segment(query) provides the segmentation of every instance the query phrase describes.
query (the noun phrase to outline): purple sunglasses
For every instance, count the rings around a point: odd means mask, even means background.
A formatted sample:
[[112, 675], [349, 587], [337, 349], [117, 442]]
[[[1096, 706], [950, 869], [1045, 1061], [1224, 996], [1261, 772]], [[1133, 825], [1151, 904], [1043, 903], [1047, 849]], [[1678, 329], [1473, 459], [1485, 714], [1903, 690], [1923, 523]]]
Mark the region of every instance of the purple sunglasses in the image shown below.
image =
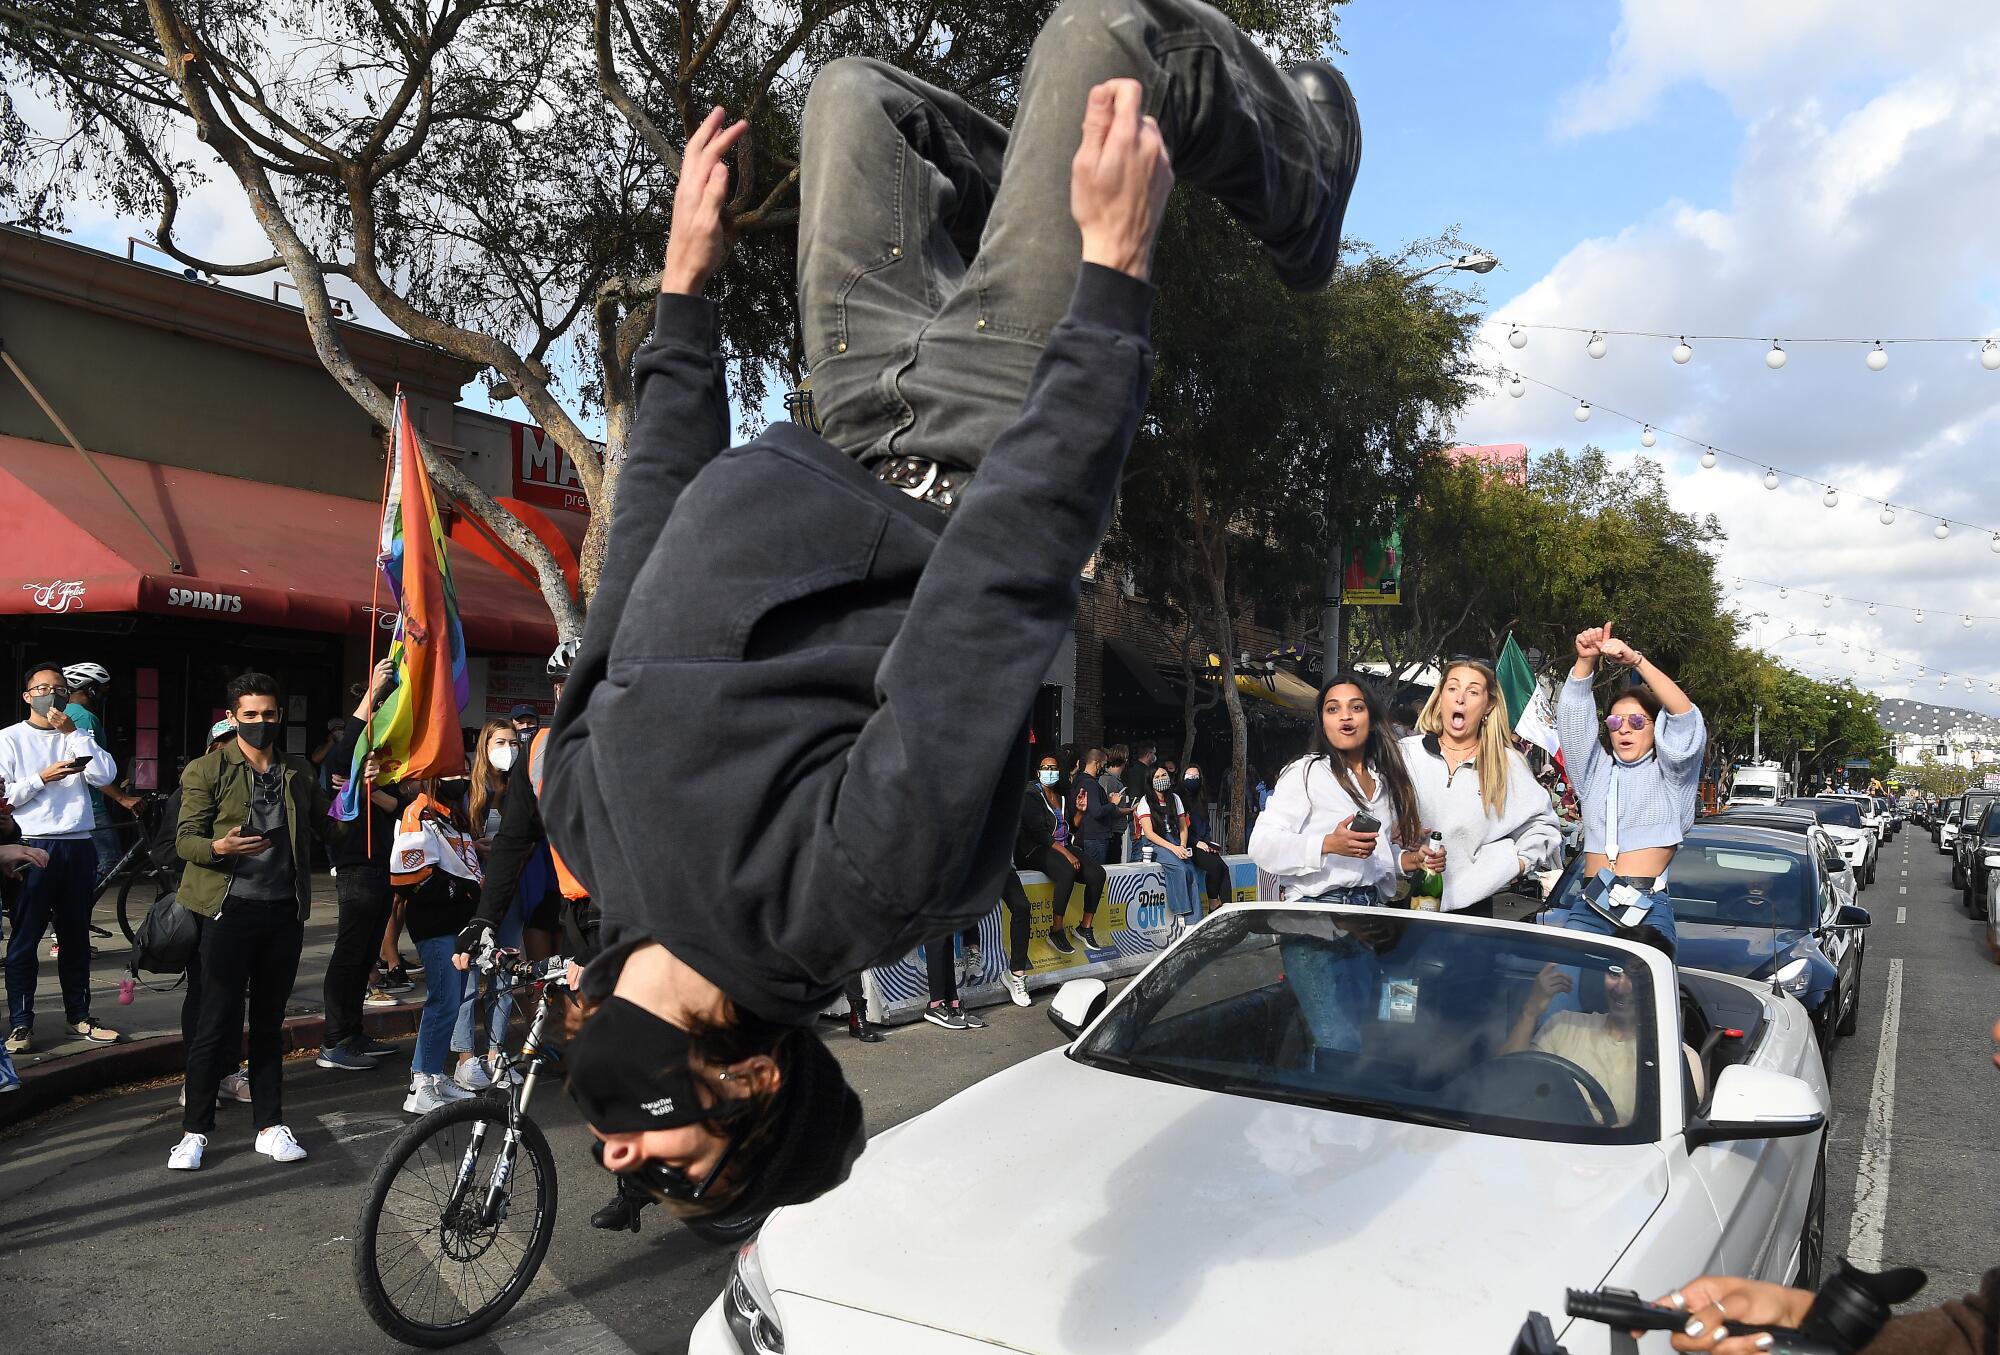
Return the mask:
[[1616, 734], [1622, 726], [1637, 731], [1645, 728], [1648, 722], [1647, 716], [1642, 713], [1619, 716], [1615, 714], [1605, 717], [1604, 723], [1608, 731]]

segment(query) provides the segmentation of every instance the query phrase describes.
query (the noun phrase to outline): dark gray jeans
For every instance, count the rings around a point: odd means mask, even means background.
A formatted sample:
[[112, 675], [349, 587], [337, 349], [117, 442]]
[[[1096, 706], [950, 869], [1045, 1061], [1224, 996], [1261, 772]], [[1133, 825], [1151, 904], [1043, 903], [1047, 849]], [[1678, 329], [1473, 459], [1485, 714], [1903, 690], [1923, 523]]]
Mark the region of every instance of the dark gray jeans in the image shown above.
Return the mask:
[[955, 96], [865, 57], [836, 60], [814, 78], [803, 119], [798, 254], [801, 317], [816, 409], [827, 440], [864, 462], [908, 454], [971, 470], [1018, 413], [1049, 331], [1067, 311], [1080, 259], [1080, 236], [1069, 210], [1069, 178], [1090, 88], [1110, 78], [1135, 77], [1145, 89], [1145, 111], [1158, 119], [1178, 180], [1212, 193], [1280, 258], [1312, 258], [1330, 249], [1328, 221], [1341, 208], [1318, 118], [1287, 77], [1225, 17], [1199, 0], [1066, 0], [1047, 22], [1029, 57], [1013, 133]]

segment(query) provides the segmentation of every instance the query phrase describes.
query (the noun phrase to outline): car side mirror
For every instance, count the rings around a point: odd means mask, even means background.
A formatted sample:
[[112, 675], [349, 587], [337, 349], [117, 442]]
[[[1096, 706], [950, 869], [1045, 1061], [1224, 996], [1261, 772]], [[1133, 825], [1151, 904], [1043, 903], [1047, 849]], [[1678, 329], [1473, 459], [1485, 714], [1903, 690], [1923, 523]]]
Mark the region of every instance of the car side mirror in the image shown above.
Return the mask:
[[1096, 978], [1081, 978], [1068, 981], [1059, 987], [1047, 1010], [1051, 1023], [1073, 1040], [1101, 1014], [1109, 1000], [1109, 990], [1104, 981]]
[[1830, 873], [1837, 874], [1847, 871], [1847, 864], [1843, 856], [1836, 853], [1830, 853], [1822, 859], [1822, 868]]
[[1691, 1120], [1684, 1134], [1689, 1151], [1710, 1143], [1810, 1135], [1826, 1128], [1826, 1116], [1816, 1093], [1805, 1081], [1791, 1075], [1734, 1063], [1723, 1070], [1716, 1081], [1706, 1113]]
[[1872, 925], [1872, 917], [1866, 908], [1856, 905], [1844, 905], [1836, 912], [1835, 925], [1839, 927], [1854, 928], [1865, 928]]

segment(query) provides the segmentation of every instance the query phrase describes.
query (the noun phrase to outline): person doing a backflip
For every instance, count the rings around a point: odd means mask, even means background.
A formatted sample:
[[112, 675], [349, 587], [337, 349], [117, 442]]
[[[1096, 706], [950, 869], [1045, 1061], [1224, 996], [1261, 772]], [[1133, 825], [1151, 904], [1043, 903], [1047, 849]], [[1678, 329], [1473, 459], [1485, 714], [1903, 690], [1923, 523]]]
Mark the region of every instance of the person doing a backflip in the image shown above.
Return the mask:
[[1219, 13], [1197, 0], [1065, 0], [1034, 44], [1010, 132], [953, 95], [870, 59], [839, 59], [818, 73], [805, 108], [800, 159], [799, 304], [820, 431], [784, 422], [733, 448], [714, 309], [701, 293], [725, 255], [726, 154], [742, 133], [717, 108], [689, 138], [652, 333], [635, 362], [638, 405], [602, 575], [550, 739], [542, 814], [552, 841], [601, 909], [603, 949], [584, 977], [597, 1006], [567, 1050], [570, 1089], [595, 1131], [602, 1165], [641, 1185], [709, 1237], [741, 1236], [778, 1205], [810, 1199], [843, 1180], [863, 1141], [861, 1105], [809, 1024], [851, 975], [982, 917], [998, 898], [1016, 835], [1032, 702], [1077, 607], [1081, 571], [1107, 529], [1150, 379], [1151, 250], [1175, 178], [1215, 195], [1264, 246], [1284, 283], [1308, 291], [1330, 279], [1361, 148], [1356, 108], [1343, 77], [1322, 62], [1282, 70]]

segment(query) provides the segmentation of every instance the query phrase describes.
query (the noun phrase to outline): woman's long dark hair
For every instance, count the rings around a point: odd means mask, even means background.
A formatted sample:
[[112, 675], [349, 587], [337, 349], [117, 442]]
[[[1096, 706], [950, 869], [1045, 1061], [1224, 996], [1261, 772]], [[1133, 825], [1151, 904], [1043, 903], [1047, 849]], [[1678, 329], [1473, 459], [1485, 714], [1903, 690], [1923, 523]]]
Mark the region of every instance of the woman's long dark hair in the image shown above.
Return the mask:
[[1416, 795], [1391, 727], [1384, 704], [1365, 676], [1351, 671], [1339, 673], [1320, 688], [1314, 709], [1314, 724], [1306, 756], [1307, 774], [1314, 759], [1324, 759], [1338, 784], [1357, 805], [1366, 803], [1343, 756], [1331, 744], [1326, 733], [1324, 707], [1328, 694], [1337, 686], [1353, 686], [1362, 694], [1369, 717], [1369, 730], [1362, 752], [1364, 764], [1371, 765], [1388, 789], [1393, 815], [1393, 840], [1404, 848], [1414, 848], [1421, 842], [1422, 823]]

